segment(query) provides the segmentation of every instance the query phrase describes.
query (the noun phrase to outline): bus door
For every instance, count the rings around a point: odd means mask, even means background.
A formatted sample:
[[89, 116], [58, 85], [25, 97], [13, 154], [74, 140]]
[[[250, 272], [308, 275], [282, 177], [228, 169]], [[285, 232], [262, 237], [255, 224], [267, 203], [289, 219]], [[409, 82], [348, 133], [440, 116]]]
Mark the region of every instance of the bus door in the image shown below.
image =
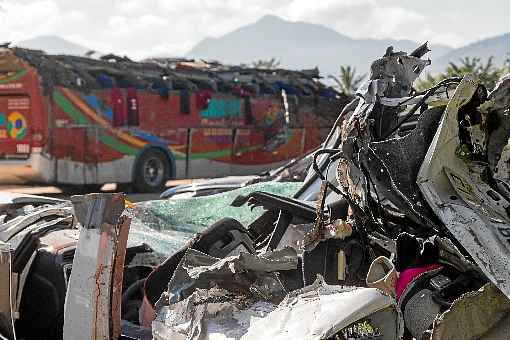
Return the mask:
[[18, 95], [11, 96], [3, 95], [0, 98], [0, 158], [7, 159], [27, 159], [31, 151], [31, 122], [30, 99], [28, 96]]
[[97, 137], [100, 127], [93, 125], [69, 125], [54, 129], [54, 154], [56, 157], [57, 182], [65, 184], [80, 185], [97, 183], [97, 158], [98, 154]]
[[100, 126], [96, 125], [87, 126], [85, 139], [84, 144], [84, 184], [95, 184], [101, 182], [99, 178], [98, 170], [99, 156], [100, 151], [99, 140], [99, 135], [103, 133], [104, 128]]

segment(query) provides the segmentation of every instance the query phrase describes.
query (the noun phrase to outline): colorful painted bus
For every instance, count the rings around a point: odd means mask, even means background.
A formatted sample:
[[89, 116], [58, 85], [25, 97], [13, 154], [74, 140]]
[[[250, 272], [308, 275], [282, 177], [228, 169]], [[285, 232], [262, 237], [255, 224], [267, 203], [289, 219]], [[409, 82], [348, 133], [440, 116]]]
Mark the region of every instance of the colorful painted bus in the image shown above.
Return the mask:
[[21, 180], [61, 185], [97, 186], [106, 183], [132, 184], [137, 192], [160, 191], [168, 179], [207, 177], [255, 173], [278, 165], [317, 147], [329, 129], [338, 111], [348, 99], [320, 82], [316, 71], [259, 70], [190, 61], [175, 61], [164, 64], [158, 61], [134, 62], [125, 57], [110, 55], [98, 60], [84, 57], [48, 55], [41, 51], [4, 47], [0, 52], [0, 175], [17, 177]]

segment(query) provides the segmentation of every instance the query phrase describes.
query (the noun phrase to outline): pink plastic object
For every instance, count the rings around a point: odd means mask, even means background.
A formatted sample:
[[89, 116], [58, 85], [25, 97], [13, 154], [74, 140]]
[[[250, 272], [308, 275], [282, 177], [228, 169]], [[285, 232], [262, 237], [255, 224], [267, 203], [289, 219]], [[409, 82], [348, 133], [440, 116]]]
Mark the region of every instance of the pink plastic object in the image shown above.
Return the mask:
[[396, 283], [396, 299], [399, 300], [401, 295], [410, 283], [415, 279], [422, 274], [442, 267], [440, 264], [434, 264], [427, 266], [423, 267], [411, 268], [406, 269], [400, 273]]

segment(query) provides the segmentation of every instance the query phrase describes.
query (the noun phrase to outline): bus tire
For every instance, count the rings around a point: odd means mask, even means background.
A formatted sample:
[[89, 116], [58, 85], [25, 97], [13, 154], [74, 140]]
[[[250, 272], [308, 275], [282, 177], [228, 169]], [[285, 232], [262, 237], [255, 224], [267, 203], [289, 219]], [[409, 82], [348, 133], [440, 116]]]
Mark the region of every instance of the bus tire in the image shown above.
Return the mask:
[[161, 192], [165, 188], [166, 182], [170, 176], [170, 164], [168, 159], [164, 152], [155, 148], [151, 148], [143, 152], [136, 163], [134, 175], [135, 175], [133, 183], [135, 191], [141, 193]]

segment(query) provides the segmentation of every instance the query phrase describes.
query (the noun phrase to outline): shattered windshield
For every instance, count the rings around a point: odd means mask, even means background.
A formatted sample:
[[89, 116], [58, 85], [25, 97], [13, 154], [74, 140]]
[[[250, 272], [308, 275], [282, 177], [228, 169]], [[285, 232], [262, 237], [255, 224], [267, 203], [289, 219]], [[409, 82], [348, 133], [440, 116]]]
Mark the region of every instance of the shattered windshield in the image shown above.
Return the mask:
[[131, 244], [147, 243], [156, 251], [163, 254], [171, 254], [181, 247], [185, 241], [215, 222], [226, 216], [236, 219], [246, 226], [255, 220], [262, 213], [262, 208], [256, 208], [252, 210], [247, 206], [237, 208], [229, 205], [239, 195], [245, 195], [255, 191], [263, 191], [288, 197], [292, 196], [302, 186], [302, 182], [271, 182], [267, 183], [259, 183], [228, 192], [202, 197], [142, 202], [136, 205], [129, 240]]

